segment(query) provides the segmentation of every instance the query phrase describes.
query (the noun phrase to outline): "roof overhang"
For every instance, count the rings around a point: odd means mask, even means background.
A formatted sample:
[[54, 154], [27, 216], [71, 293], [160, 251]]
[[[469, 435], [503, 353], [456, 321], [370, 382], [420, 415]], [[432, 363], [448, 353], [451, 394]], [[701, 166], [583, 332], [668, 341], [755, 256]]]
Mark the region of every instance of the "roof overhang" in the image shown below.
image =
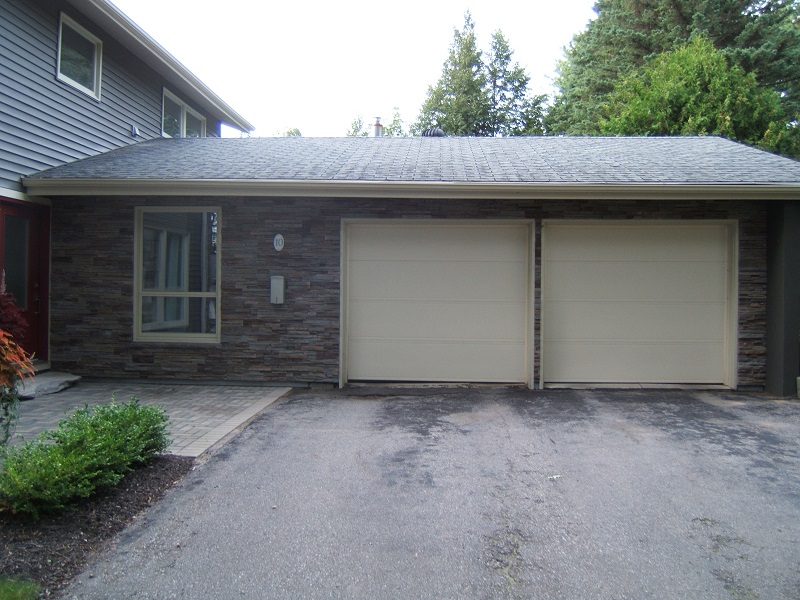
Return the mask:
[[410, 181], [394, 182], [323, 180], [300, 181], [294, 180], [202, 180], [51, 179], [26, 178], [22, 181], [28, 193], [43, 197], [66, 196], [143, 196], [272, 197], [351, 198], [502, 199], [533, 199], [670, 200], [693, 199], [718, 200], [800, 200], [800, 184], [746, 184], [728, 185], [706, 184], [630, 184], [608, 183], [585, 184], [563, 183], [514, 183], [414, 182]]
[[107, 0], [68, 0], [76, 9], [111, 34], [116, 41], [129, 50], [166, 79], [177, 89], [173, 90], [179, 92], [224, 123], [243, 132], [252, 131], [255, 127], [240, 115], [211, 90], [182, 64], [136, 24], [131, 21], [126, 15]]

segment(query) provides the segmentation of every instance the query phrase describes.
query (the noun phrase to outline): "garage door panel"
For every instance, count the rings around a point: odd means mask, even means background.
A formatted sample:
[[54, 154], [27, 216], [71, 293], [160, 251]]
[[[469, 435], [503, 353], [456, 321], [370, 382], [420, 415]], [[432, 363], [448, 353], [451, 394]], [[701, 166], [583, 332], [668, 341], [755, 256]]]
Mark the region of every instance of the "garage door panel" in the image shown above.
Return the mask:
[[386, 221], [349, 224], [345, 230], [347, 254], [346, 279], [346, 379], [353, 380], [529, 382], [527, 341], [528, 337], [530, 226], [526, 223]]
[[[351, 365], [349, 375], [352, 380], [397, 381], [503, 382], [520, 381], [520, 373], [525, 371], [524, 359], [525, 353], [524, 344], [492, 343], [482, 341], [447, 343], [420, 340], [412, 341], [396, 341], [361, 340], [352, 342], [349, 350]], [[409, 373], [413, 373], [413, 378], [409, 379]]]
[[524, 323], [526, 304], [519, 302], [435, 302], [410, 300], [406, 301], [387, 301], [382, 302], [368, 301], [353, 301], [352, 308], [358, 319], [351, 324], [350, 331], [351, 340], [368, 336], [387, 339], [427, 338], [433, 330], [440, 339], [451, 341], [477, 339], [492, 341], [510, 340], [516, 343], [524, 342], [526, 330], [517, 324]]
[[519, 259], [520, 248], [525, 248], [527, 244], [527, 230], [516, 225], [494, 225], [490, 222], [483, 225], [463, 225], [455, 226], [444, 223], [416, 223], [407, 224], [367, 225], [353, 225], [350, 230], [351, 239], [357, 238], [359, 243], [351, 246], [350, 259], [354, 261], [364, 260], [417, 261], [437, 260], [447, 262], [487, 262], [513, 260]]
[[724, 382], [724, 372], [719, 357], [725, 348], [722, 343], [657, 344], [647, 343], [638, 344], [605, 342], [553, 342], [549, 344], [545, 356], [548, 383], [571, 383], [580, 382], [603, 383], [662, 383], [666, 382], [720, 384]]
[[542, 379], [546, 383], [725, 383], [730, 348], [727, 333], [731, 311], [729, 274], [732, 248], [731, 229], [724, 223], [663, 223], [647, 222], [605, 223], [547, 222], [543, 228], [542, 295]]
[[723, 341], [725, 324], [725, 303], [621, 302], [606, 302], [590, 301], [545, 305], [548, 335], [548, 340], [574, 341], [587, 340], [658, 340], [670, 342], [677, 341]]
[[[723, 262], [727, 261], [726, 232], [717, 225], [696, 225], [688, 224], [679, 232], [674, 225], [659, 226], [650, 224], [640, 228], [629, 224], [623, 225], [597, 224], [572, 227], [553, 227], [548, 233], [549, 243], [559, 246], [560, 254], [552, 259], [560, 261], [599, 262], [629, 261], [633, 259], [641, 261], [693, 261], [700, 255], [711, 261]], [[637, 248], [635, 257], [630, 254], [631, 247]]]
[[489, 262], [399, 261], [372, 260], [352, 262], [350, 268], [350, 298], [357, 300], [368, 299], [372, 300], [401, 298], [406, 299], [473, 300], [487, 300], [509, 301], [524, 297], [527, 281], [527, 264], [521, 261], [507, 262]]
[[726, 280], [725, 263], [715, 262], [641, 262], [637, 260], [626, 262], [561, 262], [553, 263], [547, 271], [544, 290], [545, 300], [557, 299], [562, 300], [580, 299], [613, 300], [617, 299], [693, 301], [723, 301]]

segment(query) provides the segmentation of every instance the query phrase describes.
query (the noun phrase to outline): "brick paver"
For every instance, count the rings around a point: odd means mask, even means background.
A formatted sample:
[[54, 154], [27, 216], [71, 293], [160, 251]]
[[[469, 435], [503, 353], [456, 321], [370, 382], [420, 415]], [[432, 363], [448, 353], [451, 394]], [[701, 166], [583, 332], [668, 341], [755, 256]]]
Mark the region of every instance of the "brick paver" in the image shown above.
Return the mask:
[[134, 397], [142, 404], [163, 406], [170, 418], [170, 437], [172, 443], [168, 450], [171, 454], [196, 457], [220, 442], [288, 392], [291, 388], [279, 387], [162, 384], [109, 381], [82, 381], [72, 387], [55, 394], [41, 396], [20, 402], [19, 416], [13, 444], [32, 440], [45, 430], [55, 428], [59, 421], [84, 405], [92, 406], [109, 402], [112, 398], [121, 403]]

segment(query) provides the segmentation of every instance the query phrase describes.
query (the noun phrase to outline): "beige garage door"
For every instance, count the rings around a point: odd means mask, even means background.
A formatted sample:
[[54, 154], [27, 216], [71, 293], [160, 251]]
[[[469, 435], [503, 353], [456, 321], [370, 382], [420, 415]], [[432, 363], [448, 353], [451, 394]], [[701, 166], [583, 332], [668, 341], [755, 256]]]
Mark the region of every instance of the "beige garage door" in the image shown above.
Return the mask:
[[725, 223], [545, 222], [542, 230], [542, 378], [544, 383], [679, 383], [732, 385], [730, 321], [736, 310], [730, 282], [733, 225]]
[[344, 294], [345, 380], [427, 381], [442, 382], [527, 382], [531, 376], [528, 366], [527, 319], [529, 280], [529, 223], [501, 222], [384, 221], [347, 223], [345, 230], [346, 260]]

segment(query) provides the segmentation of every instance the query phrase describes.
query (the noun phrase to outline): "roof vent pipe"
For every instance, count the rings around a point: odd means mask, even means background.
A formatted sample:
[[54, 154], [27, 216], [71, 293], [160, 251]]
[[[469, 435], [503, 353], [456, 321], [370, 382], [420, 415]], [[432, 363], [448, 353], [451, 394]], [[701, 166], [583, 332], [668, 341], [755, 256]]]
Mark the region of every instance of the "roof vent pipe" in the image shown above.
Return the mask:
[[374, 132], [374, 137], [383, 137], [384, 131], [384, 127], [381, 123], [380, 121], [381, 117], [376, 117], [376, 121], [374, 125], [373, 124]]

